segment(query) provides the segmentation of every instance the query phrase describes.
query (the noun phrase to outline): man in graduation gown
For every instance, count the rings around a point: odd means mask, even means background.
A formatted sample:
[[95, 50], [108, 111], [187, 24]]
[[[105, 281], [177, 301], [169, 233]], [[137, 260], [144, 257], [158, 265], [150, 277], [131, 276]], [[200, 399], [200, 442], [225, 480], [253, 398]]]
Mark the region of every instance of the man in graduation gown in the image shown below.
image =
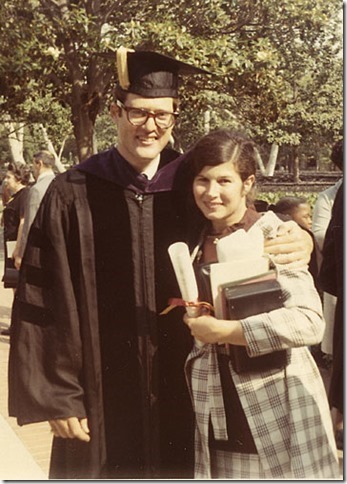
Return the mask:
[[[20, 280], [13, 309], [9, 369], [9, 411], [20, 425], [49, 420], [54, 435], [50, 472], [51, 479], [193, 478], [193, 413], [184, 377], [184, 363], [192, 345], [192, 340], [179, 312], [158, 316], [170, 297], [180, 295], [166, 249], [171, 243], [184, 239], [185, 225], [191, 222], [188, 211], [183, 163], [177, 152], [167, 148], [177, 114], [177, 74], [194, 74], [202, 71], [155, 53], [120, 50], [118, 54], [119, 85], [111, 112], [117, 126], [118, 136], [117, 147], [93, 156], [76, 168], [56, 177], [49, 188], [30, 231], [21, 269]], [[297, 235], [287, 237], [291, 248], [307, 249], [307, 240]]]

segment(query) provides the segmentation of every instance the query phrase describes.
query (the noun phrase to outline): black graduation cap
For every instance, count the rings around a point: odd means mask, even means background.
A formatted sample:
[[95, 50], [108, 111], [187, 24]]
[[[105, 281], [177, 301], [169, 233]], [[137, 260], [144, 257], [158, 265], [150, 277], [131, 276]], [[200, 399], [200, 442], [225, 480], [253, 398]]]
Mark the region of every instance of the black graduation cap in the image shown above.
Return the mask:
[[128, 92], [151, 98], [164, 97], [178, 97], [178, 75], [211, 74], [207, 71], [159, 53], [150, 51], [135, 51], [120, 47], [117, 51], [117, 63], [119, 86], [124, 90]]

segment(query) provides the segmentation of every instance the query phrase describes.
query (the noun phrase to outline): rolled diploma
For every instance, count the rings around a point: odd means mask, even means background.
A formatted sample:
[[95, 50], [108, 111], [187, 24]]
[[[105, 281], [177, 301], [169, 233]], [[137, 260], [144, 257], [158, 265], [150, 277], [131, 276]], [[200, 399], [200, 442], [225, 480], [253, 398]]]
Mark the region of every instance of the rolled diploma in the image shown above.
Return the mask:
[[[178, 242], [171, 245], [168, 249], [169, 254], [179, 286], [183, 300], [187, 302], [198, 302], [198, 289], [194, 272], [187, 244], [182, 242]], [[199, 314], [199, 309], [196, 307], [191, 307], [187, 306], [186, 310], [189, 317], [197, 317]], [[204, 343], [196, 339], [195, 338], [196, 345], [200, 347], [204, 346]]]
[[[187, 244], [182, 242], [178, 242], [171, 245], [168, 249], [169, 254], [179, 286], [183, 300], [187, 302], [197, 303], [198, 299], [198, 289], [194, 272]], [[198, 308], [189, 306], [186, 308], [189, 316], [194, 317], [198, 315]]]

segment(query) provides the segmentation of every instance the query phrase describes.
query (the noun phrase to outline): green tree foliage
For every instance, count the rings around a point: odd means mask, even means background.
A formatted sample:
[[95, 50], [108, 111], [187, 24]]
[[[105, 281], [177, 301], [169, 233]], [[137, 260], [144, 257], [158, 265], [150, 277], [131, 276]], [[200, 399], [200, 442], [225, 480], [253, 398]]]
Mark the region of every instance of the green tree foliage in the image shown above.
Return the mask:
[[[98, 54], [115, 50], [119, 45], [157, 50], [209, 70], [213, 75], [183, 80], [180, 122], [174, 131], [178, 145], [185, 149], [208, 128], [227, 126], [244, 129], [265, 147], [272, 143], [297, 146], [301, 143], [330, 143], [342, 133], [342, 57], [340, 52], [342, 41], [342, 3], [332, 0], [199, 0], [195, 2], [170, 0], [3, 0], [0, 9], [0, 98], [2, 112], [9, 113], [12, 117], [42, 122], [42, 117], [51, 125], [59, 124], [52, 106], [60, 106], [56, 113], [65, 120], [58, 130], [69, 130], [68, 123], [72, 123], [80, 160], [90, 155], [96, 148], [93, 142], [97, 116], [104, 111], [111, 99], [116, 72], [115, 63]], [[97, 133], [98, 147], [104, 146], [103, 125]], [[210, 122], [206, 128], [207, 114]], [[41, 99], [51, 100], [42, 104]]]
[[280, 189], [275, 192], [265, 192], [258, 193], [256, 199], [266, 201], [269, 205], [276, 204], [280, 199], [284, 197], [291, 196], [305, 199], [312, 209], [314, 208], [316, 201], [319, 195], [319, 192], [312, 191], [312, 192], [293, 190], [289, 190], [285, 191]]

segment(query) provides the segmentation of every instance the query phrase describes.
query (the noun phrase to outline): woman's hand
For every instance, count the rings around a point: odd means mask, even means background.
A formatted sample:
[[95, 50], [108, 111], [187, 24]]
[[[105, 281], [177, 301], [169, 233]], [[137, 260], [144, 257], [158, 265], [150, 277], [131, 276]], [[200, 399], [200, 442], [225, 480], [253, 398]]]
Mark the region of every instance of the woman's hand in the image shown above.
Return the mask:
[[297, 223], [292, 221], [285, 222], [279, 227], [277, 237], [273, 239], [269, 239], [265, 241], [265, 253], [271, 254], [275, 262], [279, 264], [288, 264], [290, 268], [299, 268], [306, 267], [309, 263], [314, 246], [312, 236], [306, 231], [299, 227]]
[[240, 321], [220, 320], [210, 315], [203, 315], [195, 318], [189, 317], [186, 313], [184, 316], [184, 321], [190, 329], [192, 335], [198, 340], [204, 343], [209, 343], [213, 344], [218, 343], [231, 343], [245, 346], [247, 345]]

